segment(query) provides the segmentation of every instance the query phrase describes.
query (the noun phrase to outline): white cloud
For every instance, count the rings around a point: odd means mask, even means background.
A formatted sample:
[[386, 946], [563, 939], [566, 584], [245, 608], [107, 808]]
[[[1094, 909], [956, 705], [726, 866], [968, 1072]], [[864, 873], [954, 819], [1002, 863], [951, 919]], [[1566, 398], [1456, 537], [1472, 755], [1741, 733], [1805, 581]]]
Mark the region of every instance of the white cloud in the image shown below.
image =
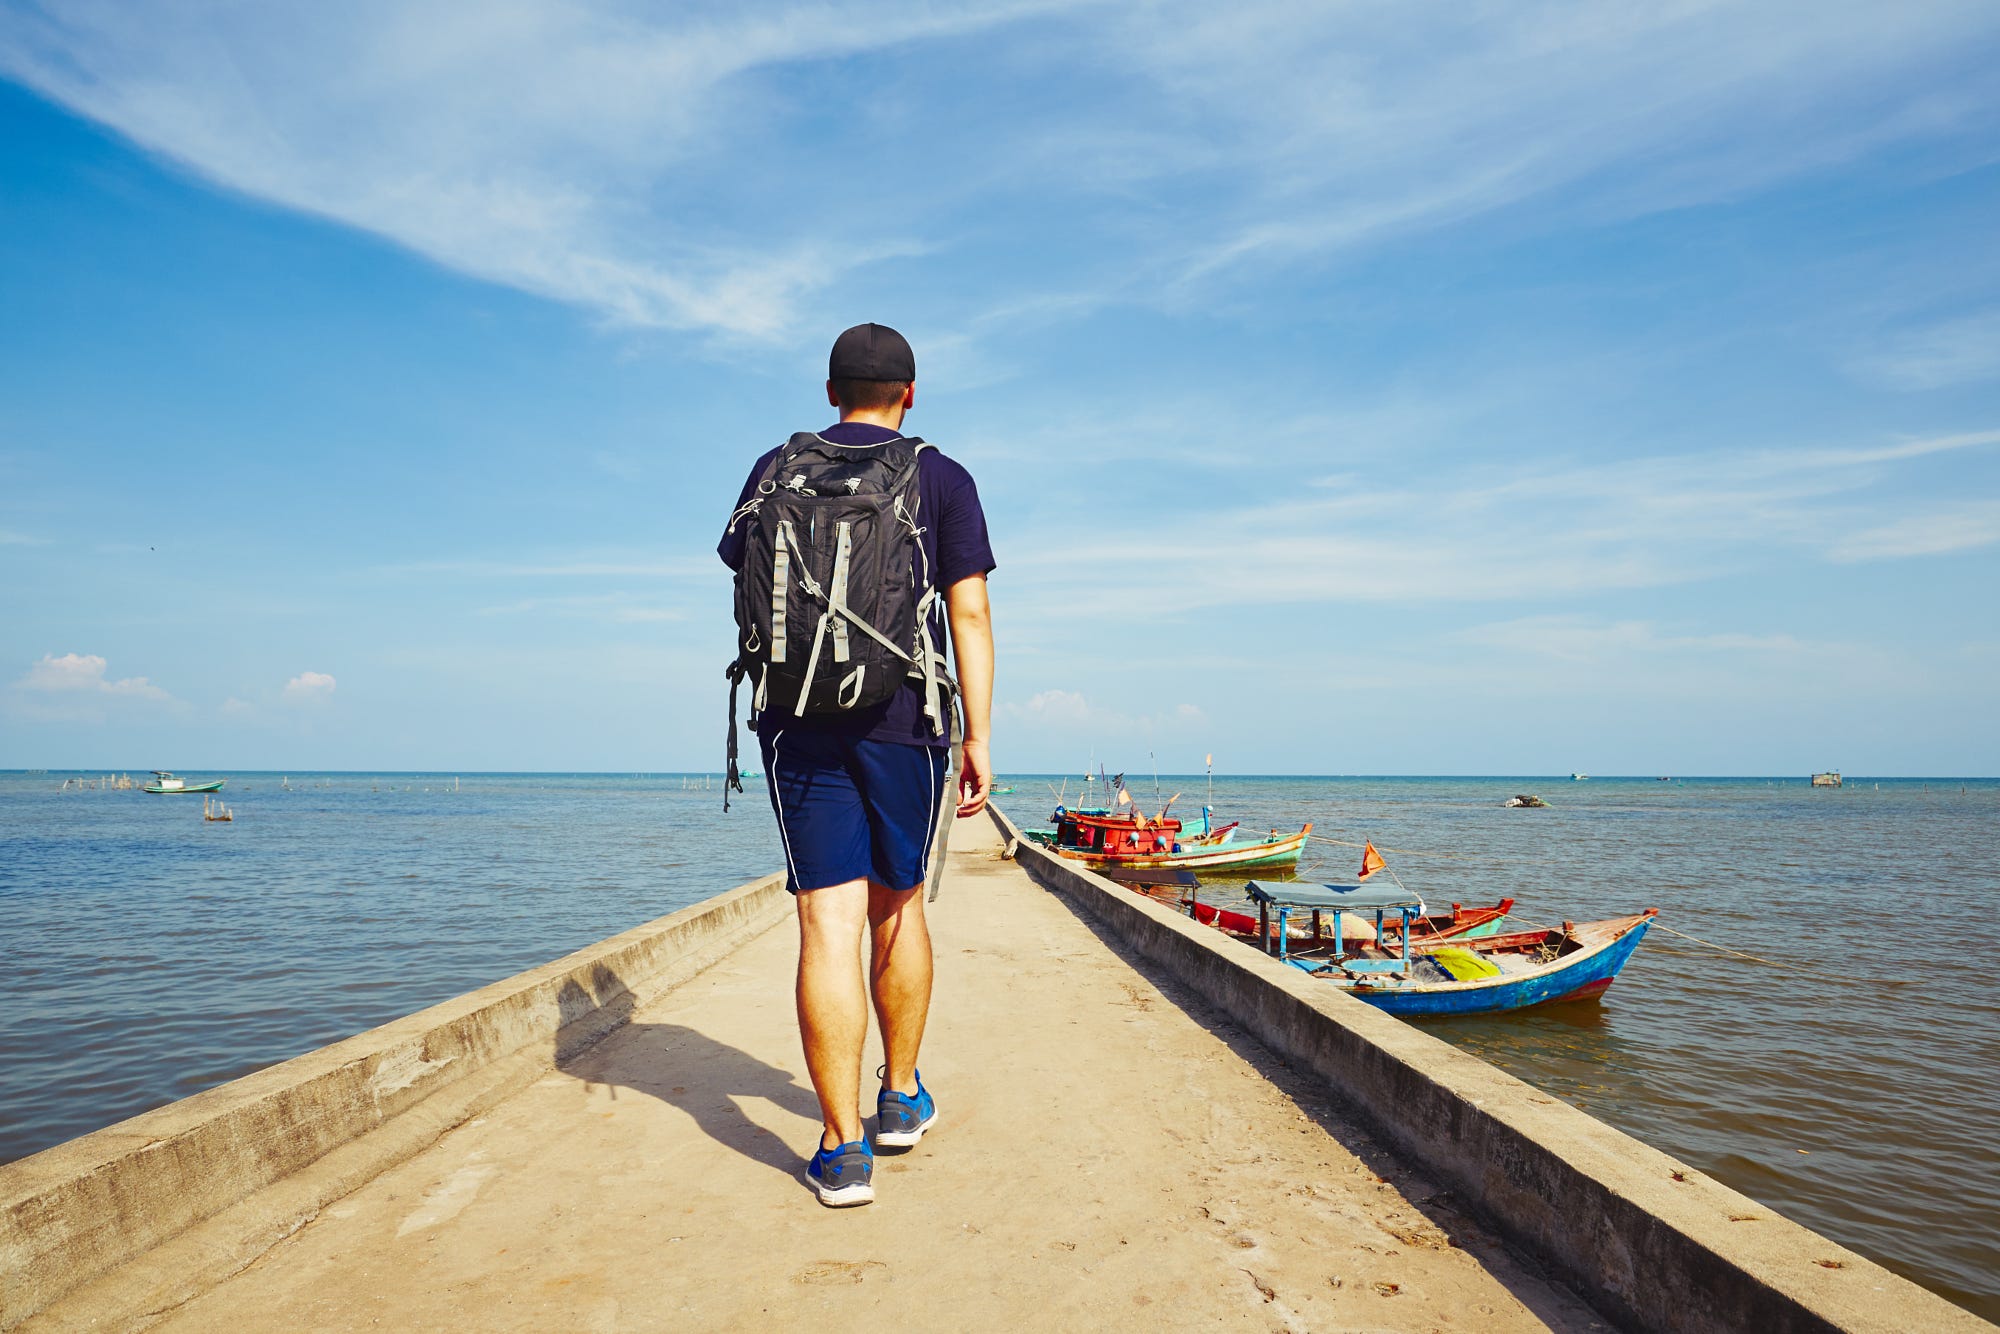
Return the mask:
[[1897, 388], [1922, 391], [2000, 377], [2000, 309], [1995, 309], [1892, 335], [1879, 350], [1856, 360], [1855, 368], [1865, 377]]
[[173, 696], [143, 676], [118, 679], [107, 679], [108, 660], [99, 655], [81, 655], [73, 652], [59, 656], [46, 654], [15, 684], [19, 689], [58, 694], [85, 694], [160, 701], [169, 700]]
[[531, 561], [459, 560], [415, 563], [383, 568], [383, 573], [452, 574], [478, 578], [535, 579], [653, 578], [670, 579], [694, 578], [723, 579], [727, 573], [712, 557], [640, 558], [608, 558], [596, 556], [557, 557]]
[[[431, 0], [134, 6], [103, 0], [44, 0], [13, 9], [0, 40], [0, 70], [227, 187], [376, 234], [464, 273], [586, 307], [618, 322], [784, 339], [810, 303], [876, 260], [939, 251], [956, 264], [1030, 179], [1042, 206], [1014, 240], [1021, 255], [1041, 255], [1051, 234], [1091, 234], [1105, 249], [1075, 292], [1021, 292], [1018, 264], [987, 264], [1007, 281], [979, 298], [1007, 319], [1066, 319], [1108, 300], [1154, 303], [1172, 280], [1255, 263], [1270, 268], [1571, 191], [1553, 215], [1631, 213], [1728, 196], [1904, 138], [1957, 143], [1976, 162], [1995, 107], [1984, 62], [1966, 58], [1996, 27], [1991, 4], [1938, 0], [1918, 15], [1884, 5], [1699, 1], [1480, 7], [1252, 0], [1223, 9], [1186, 0], [635, 7], [604, 0], [518, 0], [468, 7]], [[828, 83], [859, 141], [893, 145], [904, 176], [925, 183], [883, 210], [815, 207], [846, 170], [829, 143]]]
[[283, 689], [283, 698], [290, 703], [303, 703], [319, 701], [330, 698], [336, 690], [336, 680], [332, 675], [314, 671], [304, 671], [287, 682]]
[[553, 615], [623, 624], [643, 624], [677, 622], [687, 619], [686, 613], [678, 609], [659, 606], [655, 599], [623, 592], [532, 598], [481, 608], [478, 614], [484, 616]]
[[45, 545], [47, 540], [37, 538], [10, 530], [0, 529], [0, 546], [13, 545]]
[[1039, 722], [1057, 725], [1070, 725], [1082, 723], [1091, 717], [1090, 703], [1082, 694], [1058, 689], [1049, 689], [1034, 694], [1020, 708], [1021, 713]]
[[1705, 453], [1576, 467], [1562, 460], [1486, 465], [1439, 475], [1426, 460], [1411, 477], [1384, 476], [1338, 491], [1308, 486], [1273, 502], [1204, 513], [1196, 542], [1146, 514], [1094, 514], [1088, 538], [1052, 531], [1029, 534], [1010, 564], [1030, 585], [1029, 600], [1046, 619], [1093, 618], [1096, 604], [1060, 595], [1075, 570], [1115, 571], [1121, 595], [1170, 611], [1233, 605], [1522, 601], [1686, 583], [1769, 558], [1774, 549], [1847, 563], [1967, 549], [2000, 537], [2000, 503], [1982, 502], [1881, 520], [1885, 508], [1917, 502], [1885, 500], [1876, 484], [1895, 467], [1935, 455], [2000, 445], [2000, 430], [1872, 445]]
[[1590, 663], [1614, 656], [1681, 654], [1797, 654], [1818, 652], [1823, 646], [1808, 644], [1784, 634], [1757, 635], [1736, 633], [1678, 635], [1662, 632], [1654, 623], [1638, 620], [1603, 623], [1565, 614], [1524, 618], [1478, 626], [1459, 632], [1459, 638], [1482, 646]]
[[1954, 553], [2000, 543], [2000, 501], [1981, 501], [1941, 507], [1855, 532], [1837, 540], [1829, 553], [1834, 560], [1845, 563]]
[[618, 4], [518, 0], [479, 6], [380, 0], [337, 6], [198, 3], [152, 12], [100, 0], [49, 1], [12, 16], [0, 41], [0, 70], [226, 186], [375, 233], [470, 275], [590, 307], [619, 322], [769, 337], [787, 323], [796, 300], [852, 269], [909, 247], [883, 232], [879, 212], [837, 237], [825, 210], [797, 209], [802, 226], [756, 238], [742, 236], [744, 219], [701, 230], [682, 219], [713, 208], [702, 187], [719, 156], [740, 167], [778, 103], [752, 97], [739, 81], [753, 72], [977, 31], [1039, 7], [1031, 5], [798, 5], [778, 10], [638, 13]]
[[[1975, 67], [1954, 64], [1957, 44], [1994, 31], [1992, 11], [1971, 3], [1931, 5], [1919, 21], [1866, 6], [1701, 3], [1418, 7], [1390, 4], [1208, 6], [1161, 23], [1152, 9], [1119, 11], [1138, 62], [1224, 127], [1198, 138], [1195, 151], [1225, 149], [1250, 165], [1233, 213], [1239, 220], [1194, 268], [1340, 249], [1382, 235], [1488, 213], [1579, 184], [1589, 213], [1628, 214], [1724, 197], [1903, 138], [1990, 123], [1992, 99]], [[1932, 82], [1904, 85], [1911, 71], [1928, 67]]]
[[996, 704], [996, 713], [1010, 724], [1010, 733], [1027, 737], [1047, 753], [1073, 752], [1068, 758], [1077, 760], [1092, 746], [1128, 752], [1138, 738], [1165, 743], [1204, 733], [1210, 722], [1202, 709], [1189, 703], [1151, 709], [1141, 702], [1156, 696], [1152, 684], [1129, 680], [1113, 704], [1101, 703], [1082, 692], [1058, 688], [1042, 689], [1020, 702], [1003, 699]]

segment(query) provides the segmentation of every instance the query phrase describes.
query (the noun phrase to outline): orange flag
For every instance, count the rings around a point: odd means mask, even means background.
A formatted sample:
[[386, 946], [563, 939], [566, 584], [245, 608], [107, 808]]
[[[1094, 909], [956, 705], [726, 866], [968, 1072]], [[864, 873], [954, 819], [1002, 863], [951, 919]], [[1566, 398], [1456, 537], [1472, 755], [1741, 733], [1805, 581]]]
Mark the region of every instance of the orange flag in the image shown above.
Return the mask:
[[1386, 864], [1384, 860], [1374, 847], [1371, 841], [1366, 841], [1361, 869], [1357, 878], [1360, 882], [1368, 879], [1371, 875], [1384, 868]]

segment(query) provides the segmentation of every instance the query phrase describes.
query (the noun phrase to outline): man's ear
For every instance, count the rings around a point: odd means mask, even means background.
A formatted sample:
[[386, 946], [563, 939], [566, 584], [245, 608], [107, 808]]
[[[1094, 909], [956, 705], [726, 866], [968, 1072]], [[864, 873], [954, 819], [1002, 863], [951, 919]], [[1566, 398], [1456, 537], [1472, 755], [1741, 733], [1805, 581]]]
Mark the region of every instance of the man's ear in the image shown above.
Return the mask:
[[826, 381], [826, 390], [828, 402], [830, 406], [837, 408], [841, 406], [840, 402], [834, 387], [834, 382], [830, 379]]
[[902, 409], [906, 412], [914, 408], [915, 394], [915, 382], [911, 381], [907, 386], [902, 403]]

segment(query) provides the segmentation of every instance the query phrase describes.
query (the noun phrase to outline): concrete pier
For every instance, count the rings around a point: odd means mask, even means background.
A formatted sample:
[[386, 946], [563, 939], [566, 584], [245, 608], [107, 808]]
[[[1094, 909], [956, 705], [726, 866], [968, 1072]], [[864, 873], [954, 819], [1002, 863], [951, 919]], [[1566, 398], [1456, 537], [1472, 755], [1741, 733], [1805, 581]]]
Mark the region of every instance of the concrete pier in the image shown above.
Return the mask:
[[[1694, 1329], [1982, 1329], [1981, 1321], [1760, 1208], [1767, 1235], [1808, 1250], [1688, 1258], [1689, 1205], [1623, 1194], [1610, 1209], [1588, 1193], [1623, 1143], [1642, 1172], [1672, 1161], [1564, 1107], [1605, 1138], [1523, 1146], [1493, 1129], [1535, 1091], [1473, 1060], [1131, 894], [1023, 852], [1036, 877], [1002, 857], [1004, 824], [961, 822], [943, 897], [931, 910], [939, 977], [923, 1072], [940, 1099], [940, 1126], [913, 1152], [879, 1159], [875, 1206], [822, 1210], [799, 1178], [818, 1126], [790, 1006], [796, 943], [783, 890], [763, 881], [507, 982], [0, 1170], [0, 1327], [33, 1330], [627, 1330], [737, 1328], [1087, 1329], [1588, 1330], [1623, 1325]], [[1549, 1277], [1594, 1251], [1563, 1243], [1561, 1214], [1576, 1201], [1595, 1245], [1627, 1262], [1604, 1282]], [[1675, 1294], [1705, 1282], [1728, 1296], [1663, 1320], [1629, 1299], [1633, 1282]], [[1376, 1095], [1392, 1085], [1408, 1098], [1423, 1140], [1385, 1133]], [[1439, 1122], [1454, 1079], [1478, 1077], [1477, 1096]], [[1763, 1296], [1737, 1298], [1747, 1266], [1769, 1264]], [[1464, 1162], [1469, 1148], [1498, 1155], [1489, 1187]], [[1352, 1087], [1321, 1068], [1351, 1040]], [[1702, 1209], [1740, 1197], [1695, 1185]], [[1684, 1272], [1634, 1275], [1634, 1264], [1671, 1262]], [[1577, 1128], [1553, 1118], [1537, 1125], [1554, 1137]]]

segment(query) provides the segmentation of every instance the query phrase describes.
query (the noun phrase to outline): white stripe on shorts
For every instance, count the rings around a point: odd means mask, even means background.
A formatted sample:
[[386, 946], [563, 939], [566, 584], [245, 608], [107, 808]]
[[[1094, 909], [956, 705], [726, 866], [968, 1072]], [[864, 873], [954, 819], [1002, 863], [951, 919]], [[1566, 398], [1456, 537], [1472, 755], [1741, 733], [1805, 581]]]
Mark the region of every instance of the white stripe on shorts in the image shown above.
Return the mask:
[[772, 737], [772, 753], [766, 777], [777, 814], [779, 827], [787, 861], [788, 874], [794, 887], [805, 888], [798, 883], [798, 876], [786, 828], [779, 783], [779, 745], [785, 730], [780, 728]]

